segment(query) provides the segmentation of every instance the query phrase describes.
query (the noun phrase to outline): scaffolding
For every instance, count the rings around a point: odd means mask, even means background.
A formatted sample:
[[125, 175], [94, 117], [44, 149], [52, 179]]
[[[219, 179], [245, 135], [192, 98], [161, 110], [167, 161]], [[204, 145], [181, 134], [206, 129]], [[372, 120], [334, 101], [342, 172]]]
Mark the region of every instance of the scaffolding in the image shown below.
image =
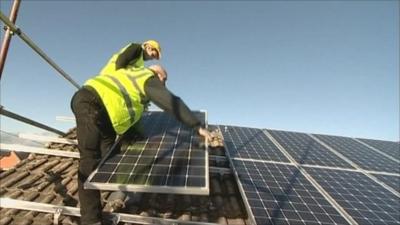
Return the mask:
[[[5, 32], [0, 52], [0, 79], [1, 79], [5, 64], [12, 36], [16, 34], [19, 37], [35, 52], [49, 64], [70, 83], [79, 90], [80, 86], [76, 82], [41, 49], [30, 39], [28, 35], [23, 32], [22, 29], [15, 25], [18, 12], [21, 1], [19, 0], [14, 0], [9, 17], [8, 19], [0, 10], [0, 19], [5, 25]], [[78, 216], [80, 216], [78, 207], [71, 210], [67, 209], [67, 207], [63, 207], [51, 205], [44, 206], [39, 203], [34, 203], [27, 201], [0, 198], [1, 207], [17, 209], [24, 209], [39, 212], [46, 212], [54, 214], [54, 224], [58, 224], [58, 218], [60, 214]], [[0, 145], [1, 150], [18, 151], [23, 151], [33, 153], [45, 154], [75, 158], [79, 158], [79, 153], [54, 150], [25, 146], [1, 144]], [[5, 109], [1, 104], [0, 109], [0, 114], [10, 118], [45, 130], [62, 136], [66, 136], [66, 133], [18, 114]], [[134, 220], [130, 218], [124, 220], [132, 221]], [[141, 220], [138, 220], [143, 222], [147, 220]], [[137, 217], [134, 221], [138, 221]]]
[[[0, 19], [5, 25], [6, 30], [4, 36], [0, 54], [0, 79], [1, 79], [7, 56], [9, 47], [11, 41], [11, 37], [16, 34], [19, 37], [35, 52], [56, 70], [62, 76], [74, 86], [78, 89], [81, 87], [59, 66], [41, 49], [18, 27], [15, 24], [20, 4], [20, 0], [14, 0], [10, 15], [8, 19], [0, 10]], [[36, 127], [64, 136], [66, 134], [59, 130], [25, 117], [13, 112], [6, 110], [4, 106], [0, 106], [0, 114], [5, 116]]]

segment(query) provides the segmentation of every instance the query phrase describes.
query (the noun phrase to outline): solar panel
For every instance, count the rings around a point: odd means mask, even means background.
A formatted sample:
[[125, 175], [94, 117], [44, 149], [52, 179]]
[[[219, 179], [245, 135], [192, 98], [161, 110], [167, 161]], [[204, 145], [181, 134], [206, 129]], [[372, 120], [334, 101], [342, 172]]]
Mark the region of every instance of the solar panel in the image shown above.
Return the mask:
[[335, 200], [343, 208], [360, 224], [400, 224], [400, 198], [384, 188], [380, 185], [365, 175], [359, 172], [354, 172], [337, 170], [333, 170], [317, 168], [307, 168], [306, 170]]
[[265, 160], [284, 162], [290, 162], [283, 154], [264, 133], [262, 129], [250, 128], [245, 127], [227, 126], [219, 126], [220, 129], [224, 138], [226, 148], [229, 152], [232, 158], [247, 158]]
[[349, 168], [353, 168], [350, 164], [345, 161], [334, 154], [322, 145], [316, 141], [308, 135], [304, 133], [282, 131], [272, 130], [267, 130], [279, 143], [299, 164], [306, 164], [315, 165], [336, 167]]
[[[144, 138], [140, 140], [130, 140], [122, 145], [120, 152], [114, 152], [109, 155], [90, 176], [85, 184], [86, 188], [106, 190], [120, 190], [146, 192], [173, 193], [180, 194], [194, 194], [205, 195], [209, 194], [208, 163], [208, 153], [202, 138], [196, 134], [194, 130], [185, 126], [166, 113], [160, 112], [149, 112], [144, 115], [142, 119]], [[206, 116], [204, 112], [196, 112], [195, 114], [202, 122], [206, 123]]]
[[237, 160], [233, 160], [234, 167], [239, 179], [240, 184], [248, 203], [255, 221], [258, 224], [340, 224], [349, 224], [347, 221], [318, 191], [300, 172], [296, 167], [292, 166], [273, 163], [266, 163], [254, 161]]
[[400, 144], [399, 142], [395, 142], [378, 140], [367, 139], [363, 139], [357, 138], [361, 141], [393, 157], [398, 160], [400, 160]]
[[314, 135], [335, 150], [339, 152], [355, 163], [363, 169], [368, 170], [390, 172], [395, 173], [399, 173], [399, 164], [393, 160], [379, 153], [356, 141], [351, 138], [345, 137], [332, 136], [324, 135]]

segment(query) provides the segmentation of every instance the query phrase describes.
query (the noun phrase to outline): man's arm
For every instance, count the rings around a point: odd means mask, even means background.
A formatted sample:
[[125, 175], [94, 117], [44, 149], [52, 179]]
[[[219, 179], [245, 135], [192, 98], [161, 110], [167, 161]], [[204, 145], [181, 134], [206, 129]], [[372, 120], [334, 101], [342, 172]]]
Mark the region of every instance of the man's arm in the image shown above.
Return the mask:
[[119, 53], [116, 59], [115, 64], [115, 69], [118, 70], [118, 69], [126, 67], [132, 60], [137, 59], [140, 55], [142, 50], [140, 44], [132, 43], [129, 45]]
[[141, 53], [142, 53], [142, 49], [140, 44], [132, 43], [123, 48], [117, 53], [112, 56], [107, 63], [102, 69], [99, 74], [111, 74], [117, 70], [126, 67], [132, 60], [137, 59], [139, 58]]
[[201, 123], [190, 110], [187, 106], [181, 99], [170, 92], [162, 83], [156, 76], [150, 78], [146, 81], [144, 89], [147, 97], [159, 107], [169, 113], [175, 116], [178, 120], [182, 122], [188, 126], [193, 128], [198, 131], [202, 125]]

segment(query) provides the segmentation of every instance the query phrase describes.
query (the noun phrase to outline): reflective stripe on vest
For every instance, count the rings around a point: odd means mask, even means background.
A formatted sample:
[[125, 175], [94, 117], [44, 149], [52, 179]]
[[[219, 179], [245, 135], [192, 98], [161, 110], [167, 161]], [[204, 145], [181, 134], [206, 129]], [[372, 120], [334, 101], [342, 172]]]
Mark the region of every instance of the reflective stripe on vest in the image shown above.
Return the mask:
[[147, 74], [141, 74], [134, 77], [132, 77], [127, 74], [126, 74], [130, 79], [132, 83], [132, 84], [139, 92], [141, 94], [144, 96], [145, 96], [143, 88], [141, 89], [137, 81], [139, 79], [142, 77], [147, 76]]
[[145, 96], [144, 89], [144, 85], [146, 80], [153, 76], [153, 72], [146, 68], [139, 70], [133, 70], [129, 69], [121, 69], [111, 74], [100, 75], [88, 80], [85, 84], [94, 88], [102, 100], [105, 107], [108, 113], [113, 126], [117, 134], [123, 134], [127, 130], [135, 123], [139, 120], [145, 107], [141, 103], [142, 97]]
[[119, 80], [114, 77], [113, 77], [110, 75], [105, 75], [108, 77], [118, 86], [122, 94], [126, 104], [125, 104], [127, 109], [129, 113], [130, 121], [133, 124], [135, 121], [135, 113], [133, 109], [133, 104], [129, 96], [129, 94], [126, 89]]

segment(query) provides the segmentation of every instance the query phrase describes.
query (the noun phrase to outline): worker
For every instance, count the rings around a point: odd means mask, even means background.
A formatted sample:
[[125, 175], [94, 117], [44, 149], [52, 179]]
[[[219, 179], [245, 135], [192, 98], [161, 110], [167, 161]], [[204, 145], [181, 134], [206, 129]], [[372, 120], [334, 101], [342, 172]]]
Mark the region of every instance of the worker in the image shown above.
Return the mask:
[[211, 134], [195, 116], [183, 101], [168, 90], [165, 85], [167, 80], [167, 71], [160, 65], [153, 65], [145, 68], [144, 61], [161, 58], [161, 51], [160, 44], [154, 40], [148, 40], [141, 44], [135, 43], [130, 43], [112, 57], [98, 75], [86, 81], [82, 88], [75, 93], [71, 101], [71, 108], [76, 118], [78, 146], [80, 154], [78, 174], [78, 187], [80, 204], [81, 220], [81, 225], [102, 225], [106, 224], [102, 219], [102, 209], [100, 195], [100, 191], [84, 189], [83, 184], [114, 143], [117, 135], [122, 135], [139, 121], [144, 110], [144, 105], [150, 101], [179, 120], [186, 125], [196, 130], [198, 134], [211, 141]]

